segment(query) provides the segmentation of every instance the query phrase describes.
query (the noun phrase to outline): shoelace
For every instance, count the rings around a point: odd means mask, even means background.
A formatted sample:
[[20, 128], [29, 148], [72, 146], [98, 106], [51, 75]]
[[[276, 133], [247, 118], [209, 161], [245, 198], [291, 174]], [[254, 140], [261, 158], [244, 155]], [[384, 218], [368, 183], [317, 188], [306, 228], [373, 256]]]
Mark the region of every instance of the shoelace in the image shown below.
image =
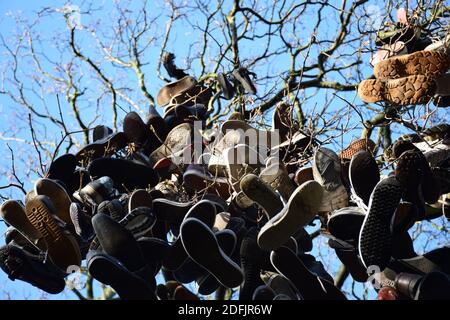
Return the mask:
[[356, 194], [353, 188], [351, 188], [351, 193], [350, 197], [352, 201], [356, 203], [359, 208], [363, 209], [366, 214], [367, 214], [368, 210], [368, 208], [367, 206], [362, 199], [358, 196]]

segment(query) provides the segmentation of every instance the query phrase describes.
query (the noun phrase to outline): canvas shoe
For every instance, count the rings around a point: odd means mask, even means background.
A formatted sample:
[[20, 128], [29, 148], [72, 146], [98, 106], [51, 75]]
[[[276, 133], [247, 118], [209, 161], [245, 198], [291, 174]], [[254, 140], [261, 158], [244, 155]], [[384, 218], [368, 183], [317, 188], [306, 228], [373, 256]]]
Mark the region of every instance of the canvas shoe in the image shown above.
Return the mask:
[[190, 258], [214, 275], [219, 282], [226, 287], [231, 288], [238, 287], [243, 281], [243, 274], [241, 268], [228, 257], [221, 249], [214, 234], [207, 225], [195, 218], [189, 218], [182, 223], [180, 233], [184, 247]]
[[373, 265], [378, 266], [382, 270], [386, 267], [390, 260], [392, 255], [392, 246], [393, 224], [395, 211], [399, 204], [404, 190], [399, 181], [394, 177], [389, 177], [379, 182], [376, 186], [370, 198], [368, 208], [368, 212], [366, 215], [359, 235], [358, 248], [361, 259], [366, 268]]
[[283, 209], [266, 223], [261, 230], [258, 236], [258, 244], [262, 249], [271, 250], [278, 248], [288, 241], [290, 236], [291, 236], [309, 223], [318, 212], [319, 207], [322, 200], [323, 193], [323, 189], [319, 183], [315, 181], [308, 181], [296, 189]]

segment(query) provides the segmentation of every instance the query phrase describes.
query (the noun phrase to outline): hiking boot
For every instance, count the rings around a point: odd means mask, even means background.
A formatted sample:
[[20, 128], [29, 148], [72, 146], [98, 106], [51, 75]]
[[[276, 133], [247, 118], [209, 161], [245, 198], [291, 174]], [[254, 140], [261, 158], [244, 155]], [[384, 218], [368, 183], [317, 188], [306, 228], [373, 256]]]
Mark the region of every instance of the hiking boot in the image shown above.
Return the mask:
[[450, 67], [450, 58], [446, 53], [438, 51], [419, 51], [410, 54], [393, 57], [380, 62], [374, 66], [374, 74], [377, 79], [396, 79], [416, 75], [426, 75], [435, 78], [445, 73]]
[[358, 94], [362, 101], [366, 103], [373, 103], [385, 101], [398, 106], [424, 104], [431, 100], [436, 91], [436, 84], [433, 78], [425, 75], [414, 75], [397, 79], [382, 80], [376, 79], [363, 80], [358, 87]]

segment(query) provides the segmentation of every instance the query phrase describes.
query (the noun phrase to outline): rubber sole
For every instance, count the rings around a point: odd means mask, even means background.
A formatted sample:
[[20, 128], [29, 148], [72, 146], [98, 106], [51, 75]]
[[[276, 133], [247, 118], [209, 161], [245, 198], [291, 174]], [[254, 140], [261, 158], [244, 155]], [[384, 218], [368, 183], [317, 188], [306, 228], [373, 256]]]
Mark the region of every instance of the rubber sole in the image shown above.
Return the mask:
[[387, 265], [391, 257], [392, 251], [392, 227], [394, 214], [398, 206], [403, 193], [403, 189], [400, 183], [396, 178], [391, 177], [381, 181], [377, 184], [369, 202], [369, 210], [364, 220], [359, 237], [358, 249], [363, 265], [367, 268], [373, 265], [378, 266], [381, 272]]
[[415, 75], [392, 80], [383, 80], [375, 79], [363, 80], [358, 87], [358, 94], [362, 101], [369, 103], [374, 103], [384, 101], [400, 106], [408, 105], [425, 104], [433, 97], [436, 89], [436, 84], [432, 77], [421, 75]]
[[54, 181], [49, 179], [40, 179], [35, 183], [34, 190], [37, 195], [43, 195], [49, 197], [55, 207], [57, 216], [70, 225], [73, 223], [70, 216], [70, 209], [71, 201], [70, 197], [65, 189], [61, 185]]
[[361, 198], [366, 205], [369, 203], [370, 196], [380, 179], [379, 169], [377, 164], [370, 152], [366, 151], [360, 151], [352, 157], [350, 164], [349, 171], [349, 178], [350, 184], [357, 196]]
[[450, 67], [450, 58], [446, 53], [438, 51], [420, 51], [409, 54], [393, 57], [380, 62], [374, 66], [374, 74], [377, 79], [396, 79], [412, 75], [426, 75], [434, 78], [445, 73]]
[[156, 300], [156, 296], [146, 284], [143, 280], [134, 275], [109, 257], [105, 255], [97, 255], [88, 260], [88, 268], [89, 272], [93, 278], [102, 283], [110, 286], [114, 289], [121, 299], [126, 300]]
[[71, 266], [81, 266], [81, 255], [80, 250], [76, 241], [71, 235], [65, 233], [57, 224], [55, 220], [51, 215], [54, 210], [49, 202], [49, 198], [42, 196], [37, 196], [28, 202], [26, 206], [26, 214], [31, 224], [40, 232], [47, 244], [48, 253], [53, 263], [64, 271], [65, 271]]
[[186, 251], [193, 260], [211, 273], [224, 287], [233, 288], [238, 287], [243, 281], [243, 273], [239, 266], [230, 259], [221, 249], [215, 236], [209, 228], [202, 222], [194, 218], [190, 218], [183, 222], [180, 232], [183, 245]]
[[277, 271], [291, 281], [304, 300], [347, 300], [344, 294], [332, 284], [327, 281], [316, 276], [309, 271], [301, 260], [289, 249], [285, 247], [281, 247], [271, 253], [271, 261]]
[[341, 159], [351, 160], [353, 156], [357, 153], [361, 151], [368, 151], [371, 153], [374, 151], [375, 147], [375, 143], [370, 139], [361, 138], [353, 141], [344, 149], [341, 151], [340, 155]]
[[193, 87], [197, 82], [194, 78], [189, 76], [186, 76], [181, 79], [170, 83], [161, 88], [157, 95], [157, 101], [158, 105], [163, 106], [169, 103], [172, 97], [176, 95]]
[[240, 183], [240, 187], [242, 191], [247, 197], [255, 202], [264, 209], [269, 219], [270, 219], [280, 212], [283, 208], [283, 204], [278, 196], [270, 186], [265, 183], [257, 176], [253, 174], [248, 174], [241, 179]]
[[281, 246], [288, 241], [290, 237], [311, 221], [313, 217], [317, 214], [323, 195], [323, 188], [317, 181], [308, 181], [295, 190], [285, 207], [275, 216], [264, 225], [258, 236], [258, 244], [262, 249], [269, 250], [273, 250]]

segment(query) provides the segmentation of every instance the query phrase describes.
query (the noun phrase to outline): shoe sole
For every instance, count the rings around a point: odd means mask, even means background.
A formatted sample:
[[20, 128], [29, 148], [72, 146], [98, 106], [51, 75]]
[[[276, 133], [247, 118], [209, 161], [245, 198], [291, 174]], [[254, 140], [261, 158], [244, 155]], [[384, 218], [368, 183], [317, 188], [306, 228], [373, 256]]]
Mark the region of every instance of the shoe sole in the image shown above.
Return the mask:
[[146, 287], [145, 282], [118, 266], [117, 266], [106, 257], [99, 256], [90, 259], [87, 266], [90, 274], [93, 278], [102, 283], [111, 286], [117, 293], [122, 300], [156, 300], [156, 297], [150, 289]]
[[375, 143], [370, 139], [366, 139], [362, 138], [351, 142], [348, 146], [348, 147], [341, 151], [340, 155], [341, 159], [351, 160], [354, 155], [360, 151], [367, 151], [371, 153], [373, 153], [373, 152], [375, 148]]
[[411, 54], [403, 55], [384, 60], [374, 66], [374, 74], [377, 79], [397, 79], [403, 77], [414, 75], [426, 75], [435, 78], [445, 73], [450, 67], [450, 58], [446, 53], [437, 51], [419, 51]]
[[391, 257], [392, 251], [392, 227], [394, 214], [398, 206], [403, 193], [403, 189], [400, 183], [394, 178], [388, 178], [379, 182], [371, 196], [369, 203], [369, 210], [364, 220], [359, 237], [358, 249], [363, 265], [367, 268], [373, 265], [378, 266], [381, 272], [386, 267]]
[[344, 212], [340, 213], [332, 214], [327, 224], [327, 228], [331, 235], [339, 239], [344, 240], [348, 240], [357, 239], [363, 223], [365, 216], [364, 214], [352, 213]]
[[288, 241], [291, 236], [311, 221], [317, 213], [323, 197], [323, 188], [317, 181], [308, 181], [296, 189], [285, 206], [277, 215], [267, 222], [261, 230], [258, 236], [258, 244], [262, 249], [271, 250], [278, 248]]
[[45, 202], [38, 197], [29, 201], [26, 206], [26, 214], [31, 224], [40, 232], [47, 244], [48, 249], [48, 253], [53, 263], [64, 271], [68, 270], [68, 266], [81, 266], [81, 255], [80, 250], [74, 238], [64, 234], [63, 230], [58, 226], [55, 220], [52, 216], [51, 211]]
[[143, 207], [152, 208], [152, 206], [153, 200], [151, 196], [146, 190], [142, 189], [138, 189], [133, 192], [130, 197], [128, 204], [128, 208], [129, 212], [131, 212], [135, 209], [139, 207]]
[[365, 151], [360, 151], [351, 158], [349, 169], [349, 178], [350, 184], [353, 190], [359, 198], [361, 198], [366, 205], [368, 204], [371, 195], [376, 185], [380, 179], [379, 169], [377, 164], [375, 160], [369, 152]]
[[187, 76], [179, 80], [166, 85], [158, 92], [157, 97], [157, 101], [158, 105], [163, 106], [169, 103], [172, 97], [175, 95], [190, 89], [194, 86], [197, 82], [193, 77]]
[[34, 188], [34, 192], [38, 195], [43, 195], [49, 197], [55, 207], [58, 217], [66, 223], [72, 226], [72, 221], [70, 215], [70, 209], [71, 201], [70, 197], [65, 189], [61, 185], [54, 181], [49, 179], [39, 179], [35, 184]]
[[430, 77], [422, 75], [415, 75], [393, 80], [380, 80], [376, 79], [364, 80], [358, 85], [358, 94], [362, 101], [369, 103], [374, 103], [382, 101], [386, 101], [399, 106], [409, 105], [424, 104], [428, 102], [433, 96], [436, 89], [436, 82]]
[[333, 285], [311, 273], [300, 259], [289, 249], [285, 247], [281, 247], [271, 253], [270, 259], [277, 272], [287, 278], [296, 288], [304, 300], [346, 300], [346, 299], [343, 293]]
[[242, 178], [240, 183], [240, 187], [242, 191], [247, 197], [255, 202], [264, 209], [269, 219], [270, 219], [280, 212], [283, 208], [283, 204], [278, 196], [271, 187], [270, 187], [254, 174], [248, 174]]
[[183, 222], [180, 230], [181, 238], [184, 248], [191, 258], [193, 260], [211, 273], [223, 286], [230, 288], [235, 288], [241, 285], [244, 276], [239, 266], [234, 262], [222, 251], [214, 234], [203, 222], [193, 218], [190, 218]]

